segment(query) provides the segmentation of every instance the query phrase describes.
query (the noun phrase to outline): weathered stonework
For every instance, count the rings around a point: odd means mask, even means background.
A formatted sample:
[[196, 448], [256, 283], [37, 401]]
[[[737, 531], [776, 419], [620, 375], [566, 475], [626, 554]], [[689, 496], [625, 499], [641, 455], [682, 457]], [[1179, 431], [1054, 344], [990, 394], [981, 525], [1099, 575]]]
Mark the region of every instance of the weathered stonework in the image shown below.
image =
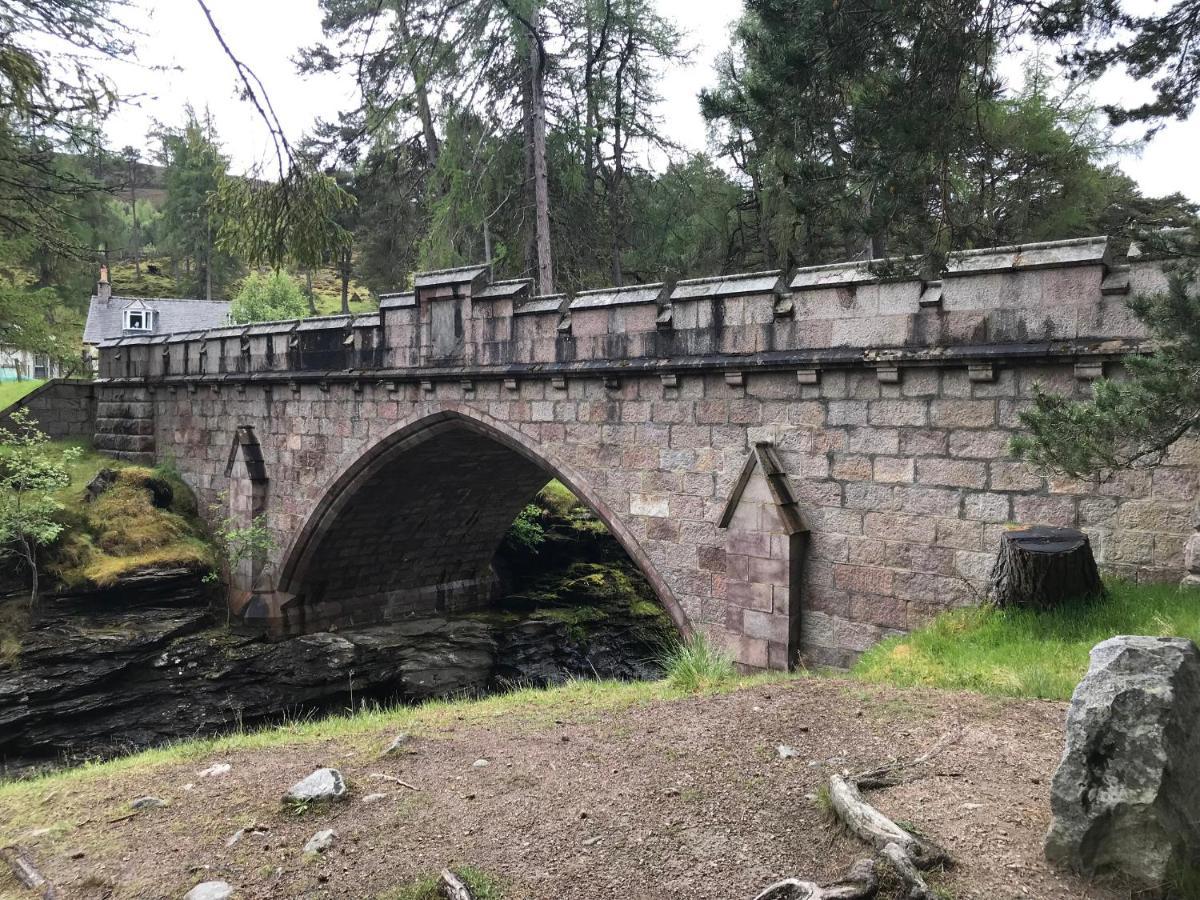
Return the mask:
[[230, 455], [241, 427], [252, 426], [266, 479], [252, 487], [280, 549], [234, 581], [249, 599], [240, 612], [247, 621], [288, 633], [487, 602], [492, 553], [515, 515], [550, 474], [560, 478], [597, 512], [647, 576], [679, 625], [719, 632], [749, 667], [785, 667], [798, 659], [842, 666], [884, 636], [919, 626], [941, 610], [976, 601], [1005, 523], [1071, 525], [1087, 530], [1105, 570], [1131, 579], [1180, 579], [1200, 468], [1200, 440], [1185, 438], [1162, 467], [1097, 485], [1045, 478], [1005, 455], [1036, 386], [1085, 397], [1099, 366], [1113, 373], [1143, 335], [1124, 307], [1125, 294], [1161, 288], [1162, 271], [1151, 264], [1111, 265], [1103, 241], [1072, 241], [954, 256], [942, 281], [925, 283], [860, 264], [705, 280], [530, 299], [528, 282], [489, 283], [482, 267], [419, 275], [415, 293], [384, 297], [379, 314], [248, 326], [162, 339], [118, 341], [101, 349], [97, 434], [125, 454], [170, 453], [207, 504], [232, 487], [240, 471]]
[[96, 430], [96, 404], [94, 387], [91, 382], [55, 379], [45, 383], [8, 407], [0, 410], [0, 425], [11, 427], [11, 414], [18, 409], [25, 410], [38, 424], [41, 430], [54, 439], [84, 438], [91, 439]]

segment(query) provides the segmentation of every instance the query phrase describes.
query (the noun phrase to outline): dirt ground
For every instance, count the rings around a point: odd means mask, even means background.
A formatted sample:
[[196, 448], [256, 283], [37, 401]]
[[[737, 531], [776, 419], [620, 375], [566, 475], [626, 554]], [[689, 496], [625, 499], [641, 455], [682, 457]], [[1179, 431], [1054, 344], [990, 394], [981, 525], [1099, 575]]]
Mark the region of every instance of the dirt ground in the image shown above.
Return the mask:
[[[0, 807], [0, 835], [18, 839], [65, 898], [180, 898], [195, 882], [222, 878], [237, 887], [237, 898], [372, 898], [449, 864], [469, 864], [498, 877], [508, 898], [714, 898], [751, 898], [771, 881], [792, 875], [830, 879], [865, 851], [828, 820], [813, 798], [831, 770], [857, 771], [922, 752], [948, 732], [957, 735], [916, 782], [868, 795], [890, 817], [948, 846], [959, 865], [936, 879], [943, 896], [959, 898], [1115, 898], [1119, 896], [1057, 873], [1044, 863], [1039, 847], [1049, 823], [1048, 784], [1061, 751], [1064, 704], [930, 691], [899, 691], [851, 682], [811, 678], [750, 688], [729, 694], [659, 702], [601, 714], [513, 717], [496, 723], [451, 725], [414, 736], [407, 753], [381, 760], [377, 752], [392, 736], [382, 732], [368, 741], [327, 742], [252, 751], [67, 783], [38, 802], [41, 828], [13, 834], [11, 816]], [[280, 796], [320, 764], [341, 767], [352, 789], [349, 801], [299, 814], [281, 807]], [[330, 827], [338, 834], [330, 851], [305, 858], [301, 849], [314, 832]], [[130, 800], [147, 794], [171, 804], [116, 821]], [[267, 829], [225, 846], [232, 832], [253, 822]], [[0, 897], [26, 897], [7, 874], [0, 876]], [[218, 761], [233, 766], [225, 775], [199, 778], [198, 771]], [[794, 746], [799, 758], [779, 759], [778, 744]], [[418, 788], [414, 791], [371, 774], [398, 777]]]

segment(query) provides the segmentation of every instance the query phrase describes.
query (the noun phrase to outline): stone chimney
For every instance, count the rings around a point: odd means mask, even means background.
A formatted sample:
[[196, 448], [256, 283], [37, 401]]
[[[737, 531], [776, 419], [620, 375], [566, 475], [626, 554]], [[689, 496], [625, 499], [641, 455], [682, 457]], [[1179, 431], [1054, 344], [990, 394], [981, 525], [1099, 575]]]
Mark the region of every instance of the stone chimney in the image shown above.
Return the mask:
[[108, 267], [105, 265], [101, 265], [98, 280], [96, 287], [96, 297], [102, 303], [108, 303], [112, 295], [112, 288], [109, 280]]

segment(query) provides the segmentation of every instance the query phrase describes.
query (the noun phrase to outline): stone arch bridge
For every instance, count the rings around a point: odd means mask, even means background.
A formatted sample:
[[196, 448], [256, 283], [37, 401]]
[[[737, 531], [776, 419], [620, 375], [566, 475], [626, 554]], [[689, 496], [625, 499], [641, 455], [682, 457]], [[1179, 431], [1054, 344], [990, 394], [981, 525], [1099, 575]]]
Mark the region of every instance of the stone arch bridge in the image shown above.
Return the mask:
[[906, 274], [904, 260], [845, 264], [583, 292], [573, 296], [532, 296], [528, 281], [492, 281], [484, 266], [418, 274], [412, 292], [384, 296], [378, 313], [222, 328], [199, 333], [119, 340], [102, 346], [94, 400], [95, 444], [116, 455], [146, 461], [170, 455], [206, 503], [226, 495], [236, 517], [265, 516], [278, 548], [235, 573], [231, 604], [242, 623], [279, 635], [486, 604], [492, 589], [491, 556], [516, 514], [550, 476], [561, 478], [595, 511], [638, 564], [681, 629], [703, 628], [722, 637], [747, 667], [785, 668], [799, 660], [842, 665], [882, 637], [916, 627], [941, 610], [972, 602], [989, 569], [1000, 530], [1012, 522], [1076, 525], [1090, 532], [1105, 569], [1132, 579], [1179, 579], [1192, 524], [1200, 446], [1187, 438], [1163, 466], [1096, 485], [1046, 478], [1007, 457], [1006, 445], [1037, 386], [1080, 397], [1145, 336], [1124, 303], [1131, 294], [1163, 288], [1161, 266], [1141, 259], [1113, 261], [1104, 239], [1086, 239], [954, 254], [937, 282]]

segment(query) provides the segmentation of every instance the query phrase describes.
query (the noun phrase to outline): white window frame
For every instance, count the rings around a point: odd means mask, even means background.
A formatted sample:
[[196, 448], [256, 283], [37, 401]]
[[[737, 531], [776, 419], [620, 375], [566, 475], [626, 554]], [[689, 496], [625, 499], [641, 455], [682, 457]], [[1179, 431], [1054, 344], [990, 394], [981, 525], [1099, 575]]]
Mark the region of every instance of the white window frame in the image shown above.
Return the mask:
[[[125, 331], [141, 332], [146, 333], [153, 331], [153, 310], [142, 308], [137, 309], [127, 309], [123, 311], [124, 320], [123, 325]], [[141, 324], [137, 325], [133, 325], [133, 316], [138, 316]]]

